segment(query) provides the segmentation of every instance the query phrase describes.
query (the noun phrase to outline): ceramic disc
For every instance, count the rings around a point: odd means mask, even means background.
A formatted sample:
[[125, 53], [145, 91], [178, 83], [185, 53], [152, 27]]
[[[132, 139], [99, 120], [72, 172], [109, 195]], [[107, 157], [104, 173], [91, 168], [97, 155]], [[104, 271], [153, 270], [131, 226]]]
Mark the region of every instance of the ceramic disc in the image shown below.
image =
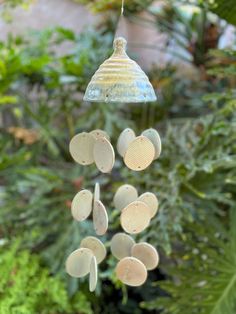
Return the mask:
[[136, 287], [137, 286], [141, 286], [146, 281], [147, 277], [147, 271], [145, 266], [142, 262], [137, 259], [133, 257], [126, 257], [121, 260], [118, 263], [116, 267], [116, 275], [120, 281], [127, 285]]
[[155, 129], [151, 128], [146, 130], [142, 133], [142, 135], [147, 137], [153, 144], [155, 148], [155, 155], [154, 159], [156, 159], [160, 156], [162, 148], [161, 140], [159, 134]]
[[118, 139], [117, 146], [117, 150], [120, 155], [120, 156], [124, 157], [125, 154], [127, 150], [129, 145], [136, 137], [136, 136], [133, 130], [129, 128], [126, 128], [120, 135]]
[[95, 231], [97, 235], [104, 235], [106, 232], [108, 228], [108, 216], [105, 207], [101, 201], [96, 201], [94, 205], [93, 214], [93, 222]]
[[116, 209], [121, 210], [127, 206], [127, 205], [136, 200], [137, 200], [138, 196], [138, 192], [137, 192], [136, 188], [131, 185], [126, 184], [121, 186], [120, 186], [117, 190], [114, 196], [114, 200], [113, 198], [114, 204]]
[[90, 265], [93, 254], [91, 250], [86, 248], [81, 248], [72, 252], [69, 256], [66, 261], [66, 271], [70, 276], [78, 278], [82, 277], [86, 275], [90, 272]]
[[133, 258], [134, 257], [135, 257], [143, 263], [147, 269], [147, 270], [151, 270], [155, 269], [158, 265], [159, 261], [159, 256], [157, 250], [153, 246], [148, 243], [144, 242], [142, 242], [134, 245], [131, 250]]
[[93, 163], [94, 161], [93, 151], [95, 142], [95, 139], [91, 134], [84, 132], [73, 137], [69, 145], [69, 150], [72, 157], [76, 162], [82, 165], [89, 165]]
[[89, 284], [89, 288], [90, 292], [91, 292], [95, 291], [97, 284], [98, 273], [97, 268], [97, 263], [96, 258], [94, 255], [91, 260], [90, 267], [90, 271]]
[[108, 140], [110, 140], [110, 138], [108, 134], [104, 131], [99, 129], [97, 129], [92, 131], [89, 133], [93, 135], [95, 139], [98, 139], [104, 137]]
[[130, 204], [125, 208], [122, 210], [121, 217], [121, 224], [123, 229], [128, 233], [132, 234], [136, 234], [142, 232], [149, 225], [150, 221], [150, 211], [148, 207], [145, 203], [139, 201], [135, 201]]
[[92, 203], [93, 197], [92, 193], [88, 190], [83, 190], [77, 193], [72, 201], [71, 210], [73, 218], [78, 221], [82, 221], [88, 218], [92, 210]]
[[96, 258], [98, 264], [102, 262], [105, 259], [106, 255], [106, 249], [104, 245], [100, 240], [95, 237], [91, 236], [88, 236], [81, 241], [80, 247], [83, 248], [87, 248], [91, 250]]
[[152, 162], [154, 158], [155, 154], [155, 150], [154, 146], [150, 140], [147, 137], [143, 136], [138, 136], [134, 141], [130, 143], [124, 157], [124, 161], [127, 167], [135, 171], [140, 171], [146, 169]]
[[134, 239], [128, 235], [124, 233], [118, 233], [114, 235], [111, 241], [111, 251], [114, 257], [118, 259], [119, 260], [123, 259], [122, 258], [131, 256], [131, 249], [132, 247], [135, 243]]
[[97, 183], [95, 184], [94, 193], [94, 202], [100, 200], [100, 187], [99, 183]]
[[106, 173], [111, 172], [112, 169], [114, 165], [115, 159], [114, 149], [113, 148], [111, 144], [107, 139], [103, 137], [96, 140], [94, 147], [93, 153], [95, 162], [97, 167], [101, 172]]
[[145, 192], [147, 193], [144, 193], [138, 197], [138, 200], [143, 202], [147, 204], [150, 210], [150, 213], [152, 219], [156, 214], [158, 210], [158, 200], [154, 193], [149, 192]]

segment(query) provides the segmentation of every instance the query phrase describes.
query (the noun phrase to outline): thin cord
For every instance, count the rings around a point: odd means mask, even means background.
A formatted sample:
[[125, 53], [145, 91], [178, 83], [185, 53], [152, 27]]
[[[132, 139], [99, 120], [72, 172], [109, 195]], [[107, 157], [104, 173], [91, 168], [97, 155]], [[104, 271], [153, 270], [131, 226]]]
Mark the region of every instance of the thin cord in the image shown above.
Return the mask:
[[122, 0], [121, 12], [121, 16], [125, 15], [124, 14], [124, 1], [126, 0]]

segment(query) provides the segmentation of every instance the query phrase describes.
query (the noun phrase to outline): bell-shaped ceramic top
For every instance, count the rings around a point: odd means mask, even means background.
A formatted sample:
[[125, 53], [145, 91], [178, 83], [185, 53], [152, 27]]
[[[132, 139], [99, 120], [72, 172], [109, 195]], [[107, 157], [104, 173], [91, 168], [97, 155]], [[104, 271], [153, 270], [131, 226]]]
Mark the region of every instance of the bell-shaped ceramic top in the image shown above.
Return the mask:
[[126, 52], [127, 41], [122, 37], [114, 39], [114, 52], [110, 58], [108, 59], [101, 65], [92, 78], [86, 90], [84, 98], [85, 101], [100, 102], [134, 103], [143, 102], [151, 102], [156, 100], [156, 96], [153, 88], [148, 78], [137, 63], [129, 58]]

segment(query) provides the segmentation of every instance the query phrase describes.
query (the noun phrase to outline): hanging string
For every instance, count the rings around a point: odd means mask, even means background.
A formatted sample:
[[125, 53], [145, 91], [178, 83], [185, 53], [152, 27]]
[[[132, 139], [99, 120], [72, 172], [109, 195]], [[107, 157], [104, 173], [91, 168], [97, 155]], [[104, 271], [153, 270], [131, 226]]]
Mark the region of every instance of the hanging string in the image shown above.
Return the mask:
[[125, 0], [122, 0], [121, 3], [121, 12], [118, 22], [116, 29], [115, 35], [115, 39], [117, 37], [126, 37], [125, 22], [124, 12]]
[[121, 16], [125, 15], [124, 14], [124, 0], [122, 0], [121, 12]]

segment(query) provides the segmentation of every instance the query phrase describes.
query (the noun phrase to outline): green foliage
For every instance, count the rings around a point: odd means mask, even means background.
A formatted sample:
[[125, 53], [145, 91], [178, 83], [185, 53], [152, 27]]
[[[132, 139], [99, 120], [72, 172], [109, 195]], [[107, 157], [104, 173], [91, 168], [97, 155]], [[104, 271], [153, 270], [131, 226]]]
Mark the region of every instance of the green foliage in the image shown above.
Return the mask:
[[224, 19], [229, 23], [235, 25], [236, 25], [236, 8], [235, 1], [233, 0], [226, 1], [222, 0], [213, 0], [215, 1], [210, 1], [210, 7], [214, 13], [215, 13], [223, 19]]
[[23, 8], [24, 9], [28, 9], [30, 5], [35, 1], [33, 0], [2, 0], [0, 3], [3, 7], [1, 11], [1, 14], [5, 21], [7, 22], [11, 22], [12, 20], [11, 10], [16, 7], [19, 6]]
[[[174, 314], [182, 313], [217, 314], [233, 314], [236, 309], [236, 232], [236, 215], [235, 206], [236, 196], [235, 192], [236, 178], [235, 168], [236, 158], [235, 149], [236, 121], [235, 110], [236, 106], [235, 95], [235, 90], [226, 88], [223, 94], [212, 93], [204, 97], [213, 107], [220, 106], [221, 108], [210, 117], [201, 119], [201, 123], [205, 120], [203, 124], [196, 125], [195, 129], [201, 141], [183, 146], [198, 153], [194, 157], [190, 169], [185, 160], [185, 165], [180, 166], [177, 178], [170, 173], [175, 190], [167, 191], [169, 200], [178, 190], [178, 197], [174, 198], [174, 206], [181, 204], [179, 209], [183, 214], [185, 209], [191, 210], [185, 216], [181, 224], [182, 230], [177, 237], [172, 235], [172, 253], [166, 263], [162, 265], [163, 272], [167, 274], [169, 280], [158, 282], [158, 286], [165, 292], [166, 296], [141, 304], [147, 309], [162, 309], [163, 313]], [[214, 56], [221, 57], [217, 61], [218, 67], [214, 71], [214, 75], [221, 77], [224, 70], [224, 78], [230, 77], [228, 69], [231, 65], [231, 57], [234, 58], [234, 54], [227, 51], [213, 51]], [[185, 178], [185, 187], [181, 190], [176, 183], [183, 174]], [[175, 208], [168, 205], [167, 209], [176, 217]], [[189, 129], [184, 137], [181, 133], [181, 139], [192, 137]], [[185, 219], [189, 213], [193, 214], [188, 223]], [[225, 65], [226, 55], [230, 57]], [[152, 232], [150, 238], [154, 237], [156, 233]], [[219, 60], [224, 60], [222, 67]], [[191, 170], [190, 177], [187, 169]], [[168, 234], [172, 233], [171, 229]]]
[[0, 269], [1, 273], [0, 292], [0, 314], [28, 314], [37, 313], [44, 314], [67, 313], [71, 313], [92, 314], [90, 306], [83, 293], [78, 293], [73, 300], [69, 299], [63, 282], [59, 278], [50, 276], [48, 270], [40, 266], [39, 260], [37, 256], [31, 254], [27, 251], [19, 251], [19, 240], [10, 246], [1, 246], [0, 253]]
[[146, 305], [150, 309], [163, 309], [162, 313], [171, 314], [186, 314], [190, 313], [209, 314], [230, 314], [235, 313], [236, 309], [236, 213], [235, 208], [232, 208], [230, 219], [230, 225], [227, 231], [221, 222], [217, 220], [214, 225], [208, 219], [206, 227], [205, 221], [188, 225], [185, 229], [185, 233], [179, 238], [172, 256], [172, 262], [164, 268], [170, 279], [164, 282], [159, 282], [157, 285], [167, 293], [166, 297], [162, 297]]
[[[104, 0], [94, 0], [90, 1], [86, 0], [75, 0], [73, 1], [78, 2], [89, 6], [90, 9], [95, 12], [106, 12], [109, 10], [116, 10], [120, 11], [122, 1], [120, 0], [110, 0], [112, 1]], [[125, 3], [125, 11], [128, 13], [135, 13], [141, 11], [148, 6], [153, 3], [153, 0], [147, 0], [143, 1], [137, 0], [126, 0]]]

